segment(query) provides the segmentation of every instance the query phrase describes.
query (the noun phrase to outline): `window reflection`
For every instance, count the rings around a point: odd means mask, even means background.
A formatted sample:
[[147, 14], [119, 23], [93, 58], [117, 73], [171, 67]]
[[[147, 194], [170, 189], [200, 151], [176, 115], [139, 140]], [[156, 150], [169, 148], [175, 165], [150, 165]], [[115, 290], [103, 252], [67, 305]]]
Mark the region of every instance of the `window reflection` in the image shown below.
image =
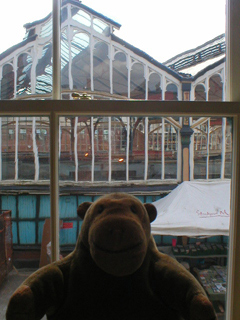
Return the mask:
[[167, 85], [165, 95], [165, 100], [171, 101], [174, 100], [178, 100], [178, 90], [176, 85], [172, 83], [171, 83]]
[[130, 117], [130, 121], [129, 144], [129, 180], [144, 180], [145, 164], [145, 118], [139, 117]]
[[38, 61], [36, 68], [36, 93], [41, 94], [51, 93], [52, 91], [52, 43], [48, 43], [43, 47], [42, 51], [42, 55], [40, 59]]
[[91, 26], [91, 19], [89, 14], [88, 14], [84, 11], [80, 9], [80, 10], [76, 7], [72, 7], [71, 9], [72, 19], [80, 23], [81, 24], [82, 24], [89, 27]]
[[220, 75], [216, 74], [212, 76], [211, 76], [209, 80], [209, 101], [222, 101], [223, 87], [222, 81]]
[[44, 38], [51, 36], [52, 32], [52, 17], [51, 19], [46, 22], [46, 23], [42, 25], [39, 37]]
[[99, 118], [95, 120], [94, 125], [94, 150], [95, 154], [94, 173], [94, 180], [97, 181], [108, 181], [109, 177], [109, 144], [110, 140], [109, 131], [109, 119], [105, 117], [103, 118]]
[[95, 18], [93, 20], [93, 26], [94, 30], [98, 31], [97, 32], [106, 36], [109, 36], [110, 34], [110, 26], [102, 21], [102, 20]]
[[196, 86], [195, 91], [195, 101], [206, 101], [206, 93], [205, 88], [203, 84], [200, 84]]
[[32, 57], [26, 53], [22, 53], [18, 58], [17, 73], [17, 95], [27, 94], [31, 94], [31, 77], [32, 61]]
[[151, 73], [149, 77], [148, 86], [148, 100], [162, 100], [162, 92], [160, 83], [161, 83], [160, 75], [159, 75], [155, 73]]
[[127, 123], [126, 118], [118, 117], [113, 117], [111, 120], [111, 151], [112, 151], [111, 155], [112, 163], [111, 162], [112, 168], [112, 173], [111, 180], [116, 181], [125, 181], [126, 179], [127, 152]]
[[67, 30], [65, 29], [61, 34], [61, 87], [64, 88], [68, 88], [69, 90], [69, 46], [67, 34]]
[[117, 52], [115, 55], [113, 63], [113, 94], [117, 94], [128, 97], [128, 74], [127, 63], [127, 59], [125, 54], [121, 52]]
[[3, 100], [12, 99], [14, 96], [14, 75], [13, 66], [10, 64], [5, 64], [3, 67], [2, 71], [1, 90], [1, 99]]
[[13, 180], [15, 177], [15, 141], [16, 141], [15, 137], [16, 133], [15, 118], [11, 117], [3, 117], [1, 122], [2, 126], [2, 179], [5, 180], [9, 180], [9, 179]]
[[90, 65], [90, 41], [89, 36], [85, 33], [76, 33], [73, 38], [71, 42], [71, 49], [72, 65], [71, 69], [73, 82], [73, 87], [74, 89], [83, 90], [90, 90], [91, 88]]
[[131, 75], [130, 87], [131, 93], [130, 97], [133, 99], [145, 99], [145, 82], [144, 71], [144, 67], [141, 63], [135, 62], [134, 62], [132, 66]]
[[94, 71], [93, 69], [94, 79], [94, 90], [97, 91], [107, 92], [110, 93], [110, 71], [109, 64], [108, 49], [108, 45], [103, 42], [99, 42], [95, 44], [94, 49], [93, 63]]

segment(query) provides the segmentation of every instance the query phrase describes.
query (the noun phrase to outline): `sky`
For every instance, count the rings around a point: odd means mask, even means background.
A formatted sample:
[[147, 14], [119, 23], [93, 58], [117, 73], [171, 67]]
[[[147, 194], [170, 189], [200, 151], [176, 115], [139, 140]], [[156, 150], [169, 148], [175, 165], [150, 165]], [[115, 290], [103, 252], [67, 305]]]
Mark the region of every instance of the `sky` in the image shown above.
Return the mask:
[[[119, 31], [115, 29], [115, 35], [119, 37], [142, 50], [160, 62], [163, 62], [176, 55], [190, 49], [194, 48], [219, 35], [225, 32], [225, 0], [149, 0], [145, 1], [133, 0], [83, 0], [82, 3], [100, 13], [108, 17], [122, 25]], [[14, 0], [8, 1], [2, 0], [0, 6], [0, 53], [6, 50], [10, 47], [22, 41], [25, 33], [24, 24], [44, 18], [52, 9], [52, 0]]]

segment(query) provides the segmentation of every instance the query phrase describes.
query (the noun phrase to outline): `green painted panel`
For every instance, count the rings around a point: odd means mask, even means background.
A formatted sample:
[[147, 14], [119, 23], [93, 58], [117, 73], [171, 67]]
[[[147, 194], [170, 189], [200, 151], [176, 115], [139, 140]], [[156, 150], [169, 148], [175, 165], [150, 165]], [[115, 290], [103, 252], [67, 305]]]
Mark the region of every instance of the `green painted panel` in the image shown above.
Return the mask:
[[2, 196], [2, 210], [11, 210], [11, 216], [12, 218], [16, 218], [16, 213], [17, 209], [16, 206], [17, 200], [16, 196]]
[[24, 218], [35, 218], [36, 216], [36, 196], [32, 195], [22, 195], [18, 197], [18, 203], [19, 219]]
[[154, 235], [153, 237], [157, 245], [160, 245], [161, 243], [161, 236], [159, 235]]
[[138, 198], [143, 204], [144, 200], [144, 196], [136, 196], [136, 198]]
[[14, 222], [13, 220], [12, 225], [12, 232], [13, 240], [13, 244], [17, 244], [18, 243], [17, 232], [17, 222]]
[[[76, 244], [77, 226], [77, 221], [67, 221], [73, 224], [73, 228], [65, 229], [60, 229], [60, 241], [59, 239], [60, 245], [72, 244]], [[65, 220], [64, 222], [66, 222]]]
[[172, 244], [172, 239], [176, 239], [176, 237], [170, 236], [163, 236], [163, 244], [173, 245]]
[[40, 197], [40, 201], [39, 216], [40, 218], [44, 217], [42, 218], [50, 218], [50, 196], [48, 195], [42, 195]]
[[154, 198], [151, 196], [146, 196], [146, 203], [153, 203], [151, 202], [156, 201], [152, 199]]
[[76, 196], [61, 196], [60, 199], [59, 204], [60, 218], [77, 217], [77, 205]]
[[39, 221], [38, 224], [38, 237], [37, 241], [38, 239], [38, 244], [41, 244], [42, 240], [43, 228], [45, 221]]
[[98, 196], [94, 196], [93, 199], [93, 201], [95, 201], [101, 197], [99, 194]]
[[21, 221], [23, 222], [19, 222], [19, 232], [20, 244], [35, 244], [35, 222], [23, 221], [25, 222]]
[[92, 202], [92, 196], [78, 196], [78, 205], [79, 205], [84, 202]]

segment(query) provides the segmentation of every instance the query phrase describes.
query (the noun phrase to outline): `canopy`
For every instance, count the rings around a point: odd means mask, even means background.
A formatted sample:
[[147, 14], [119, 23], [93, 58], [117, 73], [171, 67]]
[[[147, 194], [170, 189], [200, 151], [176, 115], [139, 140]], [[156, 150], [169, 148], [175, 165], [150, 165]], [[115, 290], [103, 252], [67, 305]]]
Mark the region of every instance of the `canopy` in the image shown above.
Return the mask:
[[230, 211], [230, 180], [218, 181], [220, 180], [212, 182], [192, 181], [186, 181], [182, 183], [177, 187], [167, 196], [153, 203], [157, 209], [157, 218], [152, 222], [151, 226], [152, 234], [157, 235], [187, 236], [191, 237], [204, 236], [229, 235]]

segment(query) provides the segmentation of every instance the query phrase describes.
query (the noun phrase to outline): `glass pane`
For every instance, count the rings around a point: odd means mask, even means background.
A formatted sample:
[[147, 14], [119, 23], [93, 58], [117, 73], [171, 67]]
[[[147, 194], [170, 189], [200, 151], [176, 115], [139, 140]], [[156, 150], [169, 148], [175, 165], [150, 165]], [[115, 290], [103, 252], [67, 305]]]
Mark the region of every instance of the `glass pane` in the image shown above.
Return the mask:
[[144, 66], [141, 64], [133, 61], [132, 64], [133, 62], [131, 73], [131, 98], [134, 99], [145, 99], [145, 85], [144, 70]]
[[93, 65], [93, 69], [94, 89], [95, 91], [110, 92], [110, 76], [109, 65], [108, 50], [108, 46], [106, 43], [102, 42], [97, 42], [99, 43], [96, 43], [94, 48]]
[[73, 6], [71, 9], [72, 19], [75, 20], [81, 24], [85, 25], [89, 27], [91, 26], [91, 20], [90, 15], [86, 12], [85, 11]]
[[71, 48], [72, 68], [73, 88], [76, 90], [90, 90], [91, 88], [90, 65], [90, 40], [89, 36], [85, 33], [75, 33], [71, 43]]
[[111, 176], [112, 181], [126, 181], [126, 176], [127, 148], [127, 139], [128, 125], [127, 118], [125, 117], [115, 117], [111, 118], [111, 151], [112, 149], [111, 158], [112, 173]]
[[116, 94], [128, 97], [128, 76], [127, 59], [126, 55], [122, 52], [117, 52], [115, 55], [113, 63], [113, 93]]

